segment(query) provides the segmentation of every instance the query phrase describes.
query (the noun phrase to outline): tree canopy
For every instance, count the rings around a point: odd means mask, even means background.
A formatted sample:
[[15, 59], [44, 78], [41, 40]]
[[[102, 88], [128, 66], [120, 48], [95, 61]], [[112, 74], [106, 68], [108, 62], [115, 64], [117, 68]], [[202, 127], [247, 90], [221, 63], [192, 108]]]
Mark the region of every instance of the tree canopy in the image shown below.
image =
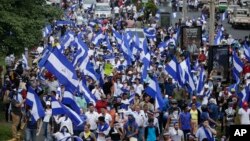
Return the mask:
[[34, 46], [38, 45], [42, 38], [42, 30], [46, 24], [50, 21], [54, 19], [58, 19], [62, 15], [62, 11], [59, 7], [48, 5], [46, 5], [45, 0], [1, 0], [0, 9], [0, 52], [5, 53], [14, 53], [19, 54], [23, 51], [25, 47], [30, 48], [34, 47]]

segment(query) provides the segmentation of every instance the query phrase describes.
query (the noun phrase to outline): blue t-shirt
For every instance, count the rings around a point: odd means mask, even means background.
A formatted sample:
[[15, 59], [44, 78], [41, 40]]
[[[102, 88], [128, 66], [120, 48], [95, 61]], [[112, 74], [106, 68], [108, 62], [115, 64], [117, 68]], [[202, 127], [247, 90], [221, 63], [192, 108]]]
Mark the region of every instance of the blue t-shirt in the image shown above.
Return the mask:
[[180, 115], [180, 119], [182, 127], [182, 130], [190, 130], [191, 128], [191, 114], [188, 112], [184, 113], [186, 112], [182, 112]]
[[155, 127], [150, 127], [149, 126], [148, 131], [147, 141], [156, 141], [156, 135], [155, 132], [156, 134]]

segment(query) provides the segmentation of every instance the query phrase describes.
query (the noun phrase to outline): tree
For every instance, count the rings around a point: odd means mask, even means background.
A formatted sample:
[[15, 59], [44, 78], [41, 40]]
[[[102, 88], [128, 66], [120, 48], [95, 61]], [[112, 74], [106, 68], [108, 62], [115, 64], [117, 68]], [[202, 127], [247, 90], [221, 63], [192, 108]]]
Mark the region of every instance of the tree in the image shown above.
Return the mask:
[[0, 52], [7, 53], [13, 53], [18, 54], [22, 53], [25, 47], [31, 48], [39, 44], [42, 38], [42, 30], [47, 23], [52, 19], [58, 19], [62, 15], [62, 11], [59, 7], [51, 6], [45, 4], [45, 0], [1, 0], [0, 11]]

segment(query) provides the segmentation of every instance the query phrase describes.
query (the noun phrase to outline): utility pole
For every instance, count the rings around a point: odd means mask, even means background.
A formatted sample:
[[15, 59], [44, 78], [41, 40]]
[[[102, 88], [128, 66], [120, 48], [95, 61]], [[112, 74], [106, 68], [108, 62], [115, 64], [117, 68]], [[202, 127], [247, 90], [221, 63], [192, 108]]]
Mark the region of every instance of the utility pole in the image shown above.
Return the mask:
[[214, 45], [214, 36], [215, 32], [214, 34], [215, 30], [215, 24], [214, 26], [215, 21], [215, 0], [211, 0], [209, 1], [210, 3], [210, 10], [209, 14], [210, 12], [209, 25], [209, 43], [210, 45]]
[[182, 21], [185, 22], [187, 13], [187, 0], [183, 0], [182, 14]]

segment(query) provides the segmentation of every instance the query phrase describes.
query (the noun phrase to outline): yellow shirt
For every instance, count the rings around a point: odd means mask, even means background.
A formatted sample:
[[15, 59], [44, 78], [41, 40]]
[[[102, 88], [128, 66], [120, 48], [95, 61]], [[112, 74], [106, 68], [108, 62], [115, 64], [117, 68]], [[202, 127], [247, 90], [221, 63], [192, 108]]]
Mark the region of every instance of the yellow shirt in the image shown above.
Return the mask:
[[191, 108], [190, 112], [191, 116], [191, 120], [198, 120], [198, 111], [196, 110], [192, 110]]

